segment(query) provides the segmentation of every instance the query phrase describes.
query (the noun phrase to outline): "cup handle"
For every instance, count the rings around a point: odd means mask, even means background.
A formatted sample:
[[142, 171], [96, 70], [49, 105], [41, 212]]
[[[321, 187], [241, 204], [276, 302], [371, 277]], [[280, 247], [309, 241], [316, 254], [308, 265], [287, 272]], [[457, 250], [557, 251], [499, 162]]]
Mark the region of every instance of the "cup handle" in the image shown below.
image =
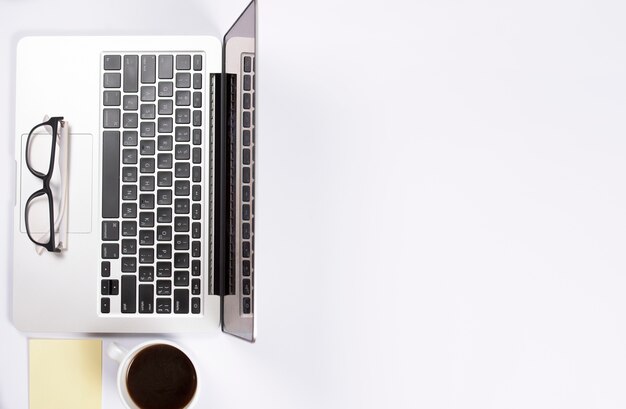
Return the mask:
[[121, 363], [127, 353], [127, 350], [120, 346], [116, 343], [115, 342], [111, 342], [108, 347], [107, 350], [107, 355], [112, 359], [119, 363]]

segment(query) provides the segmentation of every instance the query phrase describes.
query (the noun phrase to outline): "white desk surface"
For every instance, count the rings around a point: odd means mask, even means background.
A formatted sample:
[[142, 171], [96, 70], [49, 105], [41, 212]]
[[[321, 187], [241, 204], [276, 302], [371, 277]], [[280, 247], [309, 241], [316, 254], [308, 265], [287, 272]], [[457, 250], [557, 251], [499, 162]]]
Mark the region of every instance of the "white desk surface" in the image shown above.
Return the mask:
[[[626, 47], [626, 3], [614, 0], [473, 1], [408, 1], [362, 2], [259, 0], [258, 117], [258, 343], [250, 345], [227, 336], [178, 338], [199, 357], [205, 389], [201, 397], [201, 408], [589, 408], [626, 408]], [[14, 46], [17, 38], [26, 33], [210, 33], [202, 22], [211, 22], [221, 34], [246, 2], [157, 1], [88, 1], [0, 0], [0, 129], [4, 146], [0, 172], [1, 188], [12, 191]], [[12, 197], [2, 194], [0, 226], [0, 408], [19, 409], [27, 406], [27, 342], [9, 323]], [[106, 360], [104, 378], [104, 408], [120, 408], [113, 386], [113, 366]], [[152, 3], [155, 18], [139, 20], [121, 15], [123, 6], [137, 10]], [[130, 346], [141, 340], [133, 337], [106, 337]]]

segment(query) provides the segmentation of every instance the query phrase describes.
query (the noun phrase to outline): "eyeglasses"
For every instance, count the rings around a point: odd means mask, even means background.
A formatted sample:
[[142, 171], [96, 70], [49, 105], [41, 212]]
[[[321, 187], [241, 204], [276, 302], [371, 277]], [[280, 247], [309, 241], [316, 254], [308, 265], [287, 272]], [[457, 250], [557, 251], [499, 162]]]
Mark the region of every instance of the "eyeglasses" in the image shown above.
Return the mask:
[[[66, 179], [67, 173], [67, 147], [68, 129], [67, 124], [63, 117], [44, 118], [44, 122], [33, 127], [28, 136], [26, 144], [25, 157], [27, 167], [34, 176], [42, 180], [44, 186], [32, 194], [26, 202], [24, 212], [26, 231], [30, 240], [38, 246], [38, 251], [41, 255], [42, 248], [52, 252], [59, 252], [65, 248], [67, 238], [66, 219], [67, 187]], [[58, 174], [53, 176], [56, 164], [59, 168]], [[53, 189], [57, 195], [58, 202], [54, 202]]]

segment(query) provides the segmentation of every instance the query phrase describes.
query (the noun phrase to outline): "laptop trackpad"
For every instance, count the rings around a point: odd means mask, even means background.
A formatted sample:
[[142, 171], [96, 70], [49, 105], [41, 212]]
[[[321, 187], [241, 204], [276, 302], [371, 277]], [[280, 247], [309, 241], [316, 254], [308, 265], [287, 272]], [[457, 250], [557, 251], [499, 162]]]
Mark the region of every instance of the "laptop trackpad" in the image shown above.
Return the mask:
[[[67, 203], [68, 233], [91, 233], [91, 225], [93, 208], [92, 204], [93, 190], [92, 182], [93, 170], [93, 138], [92, 134], [70, 133], [68, 148], [68, 199]], [[23, 134], [21, 138], [22, 151], [22, 157], [20, 169], [21, 175], [20, 179], [21, 183], [20, 208], [24, 209], [26, 202], [32, 193], [42, 188], [42, 181], [29, 172], [25, 162], [24, 155], [28, 134]], [[49, 223], [45, 216], [47, 214], [45, 201], [32, 203], [29, 214], [31, 232], [42, 233], [46, 230]], [[56, 166], [50, 183], [54, 198], [54, 207], [56, 212], [61, 201], [56, 198], [61, 196], [61, 185], [58, 165]], [[49, 160], [49, 144], [33, 144], [30, 151], [31, 158], [39, 158], [43, 161]], [[20, 225], [22, 233], [26, 232], [24, 217], [22, 217]], [[40, 210], [37, 206], [44, 206]], [[20, 213], [24, 214], [23, 209]]]

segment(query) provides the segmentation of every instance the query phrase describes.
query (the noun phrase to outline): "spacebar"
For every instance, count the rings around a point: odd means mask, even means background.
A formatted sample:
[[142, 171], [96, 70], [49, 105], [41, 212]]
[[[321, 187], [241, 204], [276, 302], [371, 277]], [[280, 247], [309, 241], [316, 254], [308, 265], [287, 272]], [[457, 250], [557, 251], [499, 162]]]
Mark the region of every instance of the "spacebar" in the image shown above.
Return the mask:
[[120, 131], [103, 131], [103, 138], [102, 161], [102, 218], [119, 218], [120, 167]]

